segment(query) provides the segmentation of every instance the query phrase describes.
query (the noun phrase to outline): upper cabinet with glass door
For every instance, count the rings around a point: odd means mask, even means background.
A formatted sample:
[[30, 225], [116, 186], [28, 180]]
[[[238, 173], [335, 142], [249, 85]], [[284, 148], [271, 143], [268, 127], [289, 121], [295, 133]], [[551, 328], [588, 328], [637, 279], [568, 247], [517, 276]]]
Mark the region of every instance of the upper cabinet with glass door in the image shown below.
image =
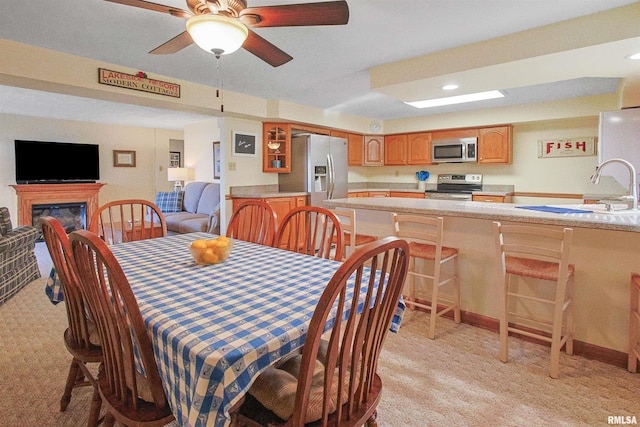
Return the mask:
[[287, 173], [291, 172], [290, 156], [291, 144], [291, 124], [285, 123], [263, 123], [263, 172]]

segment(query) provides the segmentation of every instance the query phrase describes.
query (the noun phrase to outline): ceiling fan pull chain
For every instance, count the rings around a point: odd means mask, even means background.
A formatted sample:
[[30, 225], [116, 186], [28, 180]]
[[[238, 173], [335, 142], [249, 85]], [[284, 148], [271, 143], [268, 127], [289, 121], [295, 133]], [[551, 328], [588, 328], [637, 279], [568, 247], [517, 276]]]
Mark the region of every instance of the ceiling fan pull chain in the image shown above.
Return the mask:
[[220, 82], [221, 102], [221, 112], [224, 112], [224, 73], [224, 68], [223, 59], [222, 56], [219, 60], [221, 64], [220, 69]]
[[216, 90], [216, 97], [221, 99], [221, 104], [220, 111], [224, 113], [224, 108], [223, 101], [224, 103], [223, 86], [223, 66], [222, 59], [221, 55], [216, 55], [216, 72], [218, 80], [217, 85], [220, 88]]

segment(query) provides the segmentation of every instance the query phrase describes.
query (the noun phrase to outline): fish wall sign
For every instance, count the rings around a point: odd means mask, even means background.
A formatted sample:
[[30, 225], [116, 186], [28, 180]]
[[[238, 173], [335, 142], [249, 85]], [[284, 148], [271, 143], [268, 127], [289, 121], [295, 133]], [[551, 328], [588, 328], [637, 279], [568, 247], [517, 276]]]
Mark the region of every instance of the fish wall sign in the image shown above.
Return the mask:
[[565, 138], [541, 140], [538, 141], [538, 157], [541, 158], [560, 157], [591, 156], [596, 155], [596, 137], [583, 137], [579, 138]]

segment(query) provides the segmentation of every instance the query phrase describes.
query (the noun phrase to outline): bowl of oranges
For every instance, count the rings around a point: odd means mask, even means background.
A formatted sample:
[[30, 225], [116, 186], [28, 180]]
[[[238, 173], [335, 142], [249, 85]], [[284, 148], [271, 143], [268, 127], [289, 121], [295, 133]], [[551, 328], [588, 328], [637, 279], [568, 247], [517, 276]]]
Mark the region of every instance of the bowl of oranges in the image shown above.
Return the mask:
[[234, 241], [224, 236], [220, 236], [213, 239], [200, 239], [193, 241], [190, 245], [190, 251], [194, 261], [198, 264], [217, 264], [226, 260], [231, 252]]

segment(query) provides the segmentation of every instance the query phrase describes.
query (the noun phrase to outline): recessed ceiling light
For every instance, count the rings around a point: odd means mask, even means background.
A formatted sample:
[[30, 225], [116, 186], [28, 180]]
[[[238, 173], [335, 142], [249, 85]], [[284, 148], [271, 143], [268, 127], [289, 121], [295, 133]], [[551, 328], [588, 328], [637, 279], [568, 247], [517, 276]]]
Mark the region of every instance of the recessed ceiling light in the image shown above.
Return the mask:
[[636, 60], [640, 60], [640, 52], [636, 52], [638, 53], [631, 54], [627, 56], [626, 55], [626, 59]]
[[404, 102], [407, 104], [417, 108], [425, 108], [448, 105], [470, 102], [492, 99], [504, 97], [504, 94], [497, 90], [469, 94], [456, 96], [433, 99], [410, 102]]
[[442, 85], [442, 89], [447, 91], [452, 90], [454, 90], [458, 88], [459, 86], [455, 84], [448, 84], [443, 86]]

